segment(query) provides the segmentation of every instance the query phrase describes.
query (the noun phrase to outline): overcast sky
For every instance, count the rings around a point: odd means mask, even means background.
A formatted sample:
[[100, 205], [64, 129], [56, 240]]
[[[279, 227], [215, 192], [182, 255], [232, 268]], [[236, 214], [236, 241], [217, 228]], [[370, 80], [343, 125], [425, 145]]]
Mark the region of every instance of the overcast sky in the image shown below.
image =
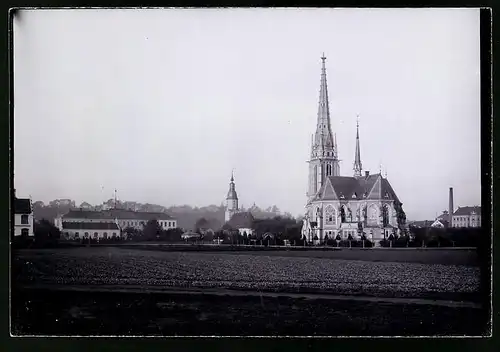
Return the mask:
[[454, 186], [455, 206], [480, 205], [480, 99], [479, 10], [473, 9], [207, 9], [171, 10], [52, 10], [24, 11], [14, 19], [15, 185], [18, 195], [44, 201], [61, 198], [98, 203], [111, 198], [116, 187], [119, 199], [165, 205], [186, 204], [197, 206], [222, 203], [227, 193], [232, 168], [241, 205], [274, 205], [295, 215], [304, 213], [311, 135], [315, 130], [321, 70], [321, 54], [325, 53], [332, 125], [338, 141], [341, 175], [352, 176], [357, 112], [360, 116], [361, 157], [365, 171], [378, 172], [380, 164], [402, 202], [409, 219], [430, 219], [448, 207], [448, 188]]

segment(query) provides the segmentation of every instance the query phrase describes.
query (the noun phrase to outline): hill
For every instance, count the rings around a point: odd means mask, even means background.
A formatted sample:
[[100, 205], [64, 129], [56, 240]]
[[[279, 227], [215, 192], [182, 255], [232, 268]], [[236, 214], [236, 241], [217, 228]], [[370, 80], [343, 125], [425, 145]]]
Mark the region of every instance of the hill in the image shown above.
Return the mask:
[[[57, 216], [65, 214], [70, 210], [79, 208], [84, 209], [103, 210], [115, 207], [122, 209], [127, 209], [144, 212], [159, 212], [166, 213], [177, 219], [178, 226], [185, 229], [194, 229], [196, 223], [200, 218], [211, 219], [216, 223], [224, 224], [224, 220], [225, 208], [223, 204], [219, 205], [211, 205], [200, 207], [193, 207], [189, 205], [177, 205], [168, 207], [160, 205], [147, 203], [144, 204], [133, 201], [115, 201], [112, 198], [100, 205], [92, 205], [86, 201], [76, 206], [75, 201], [68, 199], [57, 199], [46, 204], [40, 201], [33, 202], [33, 208], [35, 220], [46, 219], [53, 222]], [[254, 204], [251, 208], [241, 210], [251, 212], [255, 218], [262, 219], [272, 218], [276, 216], [293, 217], [288, 213], [282, 213], [277, 206], [271, 206], [265, 209], [262, 209]]]

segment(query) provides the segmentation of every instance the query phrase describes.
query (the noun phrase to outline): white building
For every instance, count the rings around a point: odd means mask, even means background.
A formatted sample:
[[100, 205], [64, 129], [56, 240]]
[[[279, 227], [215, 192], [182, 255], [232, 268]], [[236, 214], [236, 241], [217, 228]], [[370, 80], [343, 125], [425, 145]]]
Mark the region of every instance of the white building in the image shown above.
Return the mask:
[[66, 239], [86, 239], [90, 238], [95, 239], [105, 239], [115, 237], [121, 237], [120, 229], [116, 223], [110, 222], [99, 222], [83, 221], [71, 222], [63, 221], [62, 237]]
[[453, 213], [452, 220], [452, 227], [481, 227], [481, 206], [467, 206], [465, 207], [460, 207]]
[[357, 127], [356, 143], [353, 172], [353, 176], [340, 176], [340, 171], [337, 144], [331, 129], [325, 62], [326, 58], [322, 56], [322, 65], [320, 95], [316, 131], [312, 139], [311, 151], [309, 163], [309, 174], [306, 209], [303, 223], [302, 234], [311, 242], [321, 242], [329, 238], [357, 239], [361, 230], [368, 239], [377, 242], [389, 236], [403, 226], [405, 216], [402, 209], [402, 205], [388, 180], [379, 173], [370, 175], [367, 170], [363, 176], [360, 152], [359, 123]]
[[237, 229], [240, 235], [245, 236], [249, 236], [253, 235], [255, 231], [254, 228], [254, 222], [255, 220], [253, 216], [250, 212], [239, 212], [234, 214], [233, 214], [231, 218], [226, 224], [228, 226], [232, 229]]
[[100, 211], [82, 210], [72, 210], [55, 220], [56, 226], [63, 232], [65, 231], [64, 227], [64, 223], [76, 223], [80, 222], [91, 223], [112, 223], [117, 225], [120, 230], [124, 230], [129, 227], [141, 230], [150, 220], [157, 220], [160, 226], [164, 230], [173, 229], [177, 227], [177, 220], [173, 218], [168, 214], [164, 213], [138, 212], [130, 210], [118, 209], [112, 209]]
[[18, 198], [14, 196], [14, 236], [34, 236], [34, 231], [33, 227], [34, 223], [33, 210], [32, 204], [30, 199], [26, 198]]

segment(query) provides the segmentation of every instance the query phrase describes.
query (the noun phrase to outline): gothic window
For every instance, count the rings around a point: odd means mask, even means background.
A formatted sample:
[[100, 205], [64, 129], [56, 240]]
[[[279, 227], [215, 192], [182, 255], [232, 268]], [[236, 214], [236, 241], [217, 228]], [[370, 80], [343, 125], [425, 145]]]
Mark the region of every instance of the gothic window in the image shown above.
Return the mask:
[[327, 176], [331, 176], [332, 174], [332, 166], [331, 164], [327, 164]]
[[352, 222], [352, 212], [350, 208], [347, 210], [348, 217], [348, 221], [351, 222]]
[[389, 211], [387, 205], [384, 205], [382, 208], [382, 217], [383, 225], [384, 227], [388, 226], [389, 222]]
[[346, 220], [346, 216], [345, 207], [341, 207], [340, 209], [341, 221], [343, 224]]
[[374, 205], [369, 208], [368, 218], [371, 220], [376, 220], [378, 217], [378, 210], [376, 205]]
[[333, 207], [334, 206], [328, 205], [325, 211], [326, 220], [326, 224], [329, 225], [335, 224], [335, 211]]

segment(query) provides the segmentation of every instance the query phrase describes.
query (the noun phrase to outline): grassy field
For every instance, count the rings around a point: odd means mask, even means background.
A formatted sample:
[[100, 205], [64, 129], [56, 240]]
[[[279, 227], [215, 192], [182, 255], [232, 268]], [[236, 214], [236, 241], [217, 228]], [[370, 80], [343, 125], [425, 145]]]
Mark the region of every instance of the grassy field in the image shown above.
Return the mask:
[[[107, 247], [78, 248], [43, 250], [21, 250], [14, 255], [12, 264], [13, 296], [13, 324], [19, 333], [116, 334], [127, 330], [129, 334], [189, 334], [193, 333], [226, 335], [239, 334], [302, 334], [306, 331], [322, 335], [355, 334], [477, 334], [480, 329], [484, 329], [484, 310], [465, 306], [460, 307], [404, 303], [393, 298], [431, 300], [479, 301], [479, 269], [468, 261], [470, 253], [466, 251], [449, 251], [454, 260], [446, 265], [434, 263], [436, 256], [427, 257], [430, 264], [423, 264], [425, 257], [414, 256], [413, 262], [382, 261], [383, 257], [368, 256], [368, 260], [338, 259], [337, 253], [355, 253], [351, 251], [322, 252], [262, 251], [249, 253], [154, 251]], [[346, 297], [384, 297], [390, 300], [383, 303], [379, 302], [314, 298], [314, 294], [339, 295]], [[173, 292], [157, 292], [153, 289], [175, 288], [185, 290], [200, 290], [203, 294], [177, 294]], [[87, 287], [89, 291], [52, 291], [50, 287], [68, 288]], [[224, 290], [230, 294], [220, 295], [210, 294], [214, 290]], [[273, 295], [256, 296], [254, 292], [265, 292]], [[100, 287], [112, 288], [105, 292], [94, 289]], [[394, 253], [380, 249], [379, 253]], [[142, 291], [132, 293], [139, 286]], [[125, 320], [116, 316], [129, 316]]]

